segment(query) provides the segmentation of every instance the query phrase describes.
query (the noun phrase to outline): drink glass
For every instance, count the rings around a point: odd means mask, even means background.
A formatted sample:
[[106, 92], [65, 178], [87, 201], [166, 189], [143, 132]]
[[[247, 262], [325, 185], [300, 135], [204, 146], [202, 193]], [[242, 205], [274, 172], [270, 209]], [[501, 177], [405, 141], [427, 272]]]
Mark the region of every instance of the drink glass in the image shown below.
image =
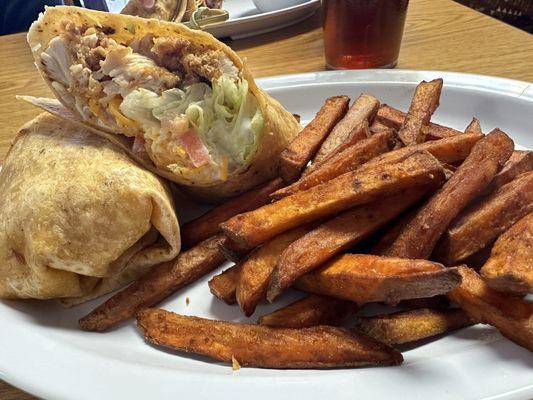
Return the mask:
[[326, 65], [328, 69], [392, 68], [396, 65], [403, 33], [408, 4], [408, 0], [322, 0], [323, 10], [323, 25]]

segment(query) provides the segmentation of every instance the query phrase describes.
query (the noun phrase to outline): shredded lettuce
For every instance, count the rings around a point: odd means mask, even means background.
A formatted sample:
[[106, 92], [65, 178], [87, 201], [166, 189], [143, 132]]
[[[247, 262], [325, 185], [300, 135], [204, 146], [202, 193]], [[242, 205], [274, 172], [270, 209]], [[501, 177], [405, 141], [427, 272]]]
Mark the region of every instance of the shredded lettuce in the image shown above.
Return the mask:
[[148, 139], [156, 140], [161, 133], [161, 122], [165, 120], [171, 121], [186, 118], [190, 126], [194, 128], [208, 149], [211, 156], [217, 164], [222, 164], [224, 159], [228, 160], [231, 170], [246, 163], [257, 147], [259, 136], [263, 129], [263, 118], [256, 99], [249, 91], [247, 80], [235, 80], [223, 74], [218, 80], [212, 82], [212, 88], [204, 83], [194, 83], [183, 90], [175, 88], [164, 91], [161, 95], [146, 89], [140, 88], [133, 91], [125, 97], [120, 107], [121, 112], [126, 116], [140, 123]]

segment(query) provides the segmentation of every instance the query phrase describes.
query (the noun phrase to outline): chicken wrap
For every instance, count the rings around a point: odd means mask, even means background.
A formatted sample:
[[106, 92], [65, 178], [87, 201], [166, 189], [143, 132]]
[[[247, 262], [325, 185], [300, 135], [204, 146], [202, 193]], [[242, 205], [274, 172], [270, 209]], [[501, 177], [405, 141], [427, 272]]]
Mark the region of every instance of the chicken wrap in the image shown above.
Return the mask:
[[275, 100], [258, 88], [242, 60], [228, 47], [205, 32], [191, 30], [181, 24], [62, 6], [47, 9], [30, 28], [28, 39], [39, 70], [62, 104], [79, 119], [99, 130], [101, 135], [121, 137], [117, 142], [144, 165], [176, 183], [188, 186], [196, 195], [208, 200], [218, 200], [236, 195], [276, 175], [279, 154], [301, 129], [296, 119]]
[[179, 226], [168, 186], [162, 179], [134, 163], [125, 152], [117, 148], [108, 141], [66, 121], [45, 113], [22, 127], [11, 148], [0, 171], [0, 298], [61, 298], [65, 305], [76, 304], [109, 292], [128, 283], [156, 265], [174, 258], [180, 250]]

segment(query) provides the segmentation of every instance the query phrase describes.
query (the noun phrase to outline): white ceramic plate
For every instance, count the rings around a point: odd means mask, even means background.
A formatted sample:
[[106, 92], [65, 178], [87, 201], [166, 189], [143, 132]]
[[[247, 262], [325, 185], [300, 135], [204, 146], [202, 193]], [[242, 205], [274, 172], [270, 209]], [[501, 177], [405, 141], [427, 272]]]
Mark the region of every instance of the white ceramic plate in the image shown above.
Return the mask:
[[[0, 301], [0, 378], [29, 392], [48, 399], [196, 399], [219, 398], [269, 400], [274, 398], [339, 399], [369, 398], [376, 399], [533, 399], [533, 354], [505, 339], [492, 327], [480, 325], [460, 330], [450, 335], [425, 342], [417, 347], [403, 348], [405, 364], [395, 367], [324, 370], [276, 370], [245, 368], [235, 372], [230, 367], [205, 358], [161, 350], [145, 344], [132, 322], [105, 334], [82, 332], [77, 329], [76, 320], [102, 300], [64, 311], [56, 302], [18, 301]], [[533, 112], [533, 90], [528, 83], [481, 76], [439, 72], [419, 72], [391, 70], [326, 72], [258, 79], [259, 84], [277, 98], [291, 111], [309, 121], [328, 95], [348, 94], [353, 98], [363, 91], [372, 93], [389, 104], [406, 109], [415, 86], [420, 80], [443, 76], [445, 83], [440, 106], [435, 115], [434, 121], [463, 129], [474, 115], [479, 118], [486, 132], [497, 125], [510, 134], [520, 145], [532, 148], [531, 119]], [[228, 306], [213, 297], [208, 290], [207, 277], [170, 297], [160, 306], [181, 313], [221, 319], [252, 322], [273, 307], [261, 306], [251, 320], [243, 318], [235, 306]], [[180, 209], [189, 213], [180, 216], [183, 221], [192, 216], [187, 206], [181, 205]], [[293, 292], [282, 299], [285, 304], [297, 295]]]
[[297, 23], [311, 16], [320, 6], [320, 0], [309, 0], [297, 5], [269, 12], [263, 13], [259, 11], [251, 0], [225, 0], [223, 8], [227, 10], [230, 16], [229, 20], [222, 23], [206, 27], [205, 30], [209, 32], [217, 38], [230, 37], [233, 39], [238, 39], [258, 35], [280, 29]]
[[[289, 7], [281, 8], [274, 11], [262, 13], [254, 4], [252, 0], [225, 0], [222, 7], [229, 12], [229, 19], [225, 22], [207, 27], [205, 30], [209, 32], [218, 38], [227, 37], [234, 39], [238, 39], [258, 35], [280, 29], [297, 23], [311, 16], [320, 6], [320, 0], [303, 0], [301, 4]], [[119, 13], [128, 1], [126, 0], [107, 0], [107, 5], [110, 12]]]

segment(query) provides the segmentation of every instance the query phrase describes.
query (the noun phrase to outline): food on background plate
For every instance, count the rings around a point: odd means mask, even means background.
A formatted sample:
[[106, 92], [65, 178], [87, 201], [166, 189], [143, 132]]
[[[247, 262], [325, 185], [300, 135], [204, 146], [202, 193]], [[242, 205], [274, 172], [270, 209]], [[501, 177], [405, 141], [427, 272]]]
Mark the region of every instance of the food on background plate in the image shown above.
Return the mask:
[[303, 170], [316, 153], [321, 145], [339, 121], [346, 113], [348, 109], [349, 97], [345, 96], [337, 96], [326, 99], [325, 103], [316, 115], [296, 137], [285, 150], [281, 151], [279, 169], [280, 175], [288, 184], [297, 180]]
[[[360, 129], [360, 124], [364, 122], [371, 123], [380, 105], [379, 100], [372, 96], [364, 93], [357, 98], [341, 121], [336, 125], [328, 136], [323, 142], [314, 159], [315, 162], [319, 162], [333, 152], [337, 147], [341, 145], [355, 133], [359, 140], [365, 139], [365, 132]], [[351, 138], [353, 144], [358, 139]]]
[[402, 125], [398, 131], [398, 135], [404, 145], [409, 146], [421, 143], [425, 141], [425, 137], [427, 133], [422, 129], [428, 124], [431, 117], [438, 106], [443, 83], [443, 79], [436, 79], [430, 82], [422, 81], [416, 88], [409, 110], [406, 115]]
[[166, 21], [183, 22], [188, 22], [193, 12], [199, 9], [199, 7], [206, 7], [212, 9], [220, 9], [223, 2], [222, 0], [151, 0], [129, 0], [121, 11], [121, 14], [133, 15], [145, 18], [153, 18]]
[[450, 299], [459, 305], [473, 320], [494, 326], [507, 338], [533, 352], [533, 303], [514, 296], [507, 296], [489, 287], [485, 281], [473, 270], [465, 266], [460, 266], [458, 270], [462, 278], [462, 283], [448, 294]]
[[104, 139], [68, 122], [47, 114], [42, 114], [20, 128], [0, 172], [0, 298], [61, 298], [65, 305], [73, 305], [112, 291], [130, 282], [161, 262], [174, 258], [180, 250], [179, 226], [169, 188], [163, 180], [138, 166], [122, 151]]
[[292, 328], [301, 328], [321, 325], [338, 326], [344, 323], [347, 318], [352, 315], [360, 308], [356, 303], [335, 298], [315, 295], [309, 295], [301, 299], [275, 311], [259, 318], [258, 323], [264, 325], [275, 327]]
[[513, 294], [522, 295], [528, 293], [533, 293], [533, 211], [517, 222], [497, 239], [493, 247], [488, 260], [481, 269], [481, 274], [489, 286], [499, 291]]
[[444, 172], [440, 163], [427, 152], [415, 152], [396, 164], [389, 164], [377, 166], [374, 170], [361, 173], [357, 171], [347, 173], [322, 184], [284, 198], [255, 210], [233, 217], [222, 225], [222, 230], [231, 240], [249, 247], [254, 247], [287, 230], [334, 214], [352, 207], [374, 201], [382, 197], [391, 196], [409, 188], [427, 185], [433, 182], [442, 180]]
[[383, 302], [394, 304], [402, 300], [429, 297], [447, 293], [462, 281], [456, 268], [446, 268], [440, 264], [425, 260], [420, 260], [393, 258], [363, 254], [344, 254], [333, 259], [320, 268], [300, 277], [295, 283], [295, 287], [306, 292], [340, 298], [358, 303]]
[[133, 317], [141, 309], [155, 305], [181, 288], [197, 280], [223, 263], [225, 259], [218, 246], [220, 235], [205, 240], [196, 246], [182, 253], [176, 258], [153, 269], [124, 289], [114, 295], [87, 315], [80, 319], [79, 324], [82, 329], [94, 331], [103, 331], [121, 322]]
[[117, 143], [144, 166], [170, 180], [185, 186], [190, 192], [205, 200], [214, 201], [237, 195], [273, 177], [277, 172], [279, 154], [301, 129], [296, 119], [275, 100], [256, 86], [252, 76], [237, 54], [207, 33], [191, 30], [179, 24], [100, 12], [73, 7], [55, 7], [47, 9], [30, 28], [28, 40], [40, 73], [66, 109], [61, 109], [56, 102], [45, 99], [26, 99], [44, 108], [92, 127], [95, 132]]
[[514, 143], [507, 135], [498, 129], [495, 129], [485, 137], [475, 144], [468, 156], [453, 175], [433, 197], [423, 206], [415, 217], [410, 221], [387, 251], [386, 255], [405, 258], [429, 258], [435, 245], [450, 223], [459, 213], [465, 207], [485, 189], [505, 162], [509, 159], [514, 148]]
[[446, 332], [472, 325], [473, 321], [460, 309], [439, 310], [429, 309], [418, 309], [368, 317], [360, 317], [356, 323], [355, 328], [359, 331], [383, 343], [394, 345], [408, 343], [436, 336]]
[[519, 176], [514, 180], [503, 186], [495, 192], [483, 198], [466, 209], [452, 222], [442, 237], [435, 250], [435, 258], [448, 265], [455, 265], [491, 243], [516, 222], [529, 213], [533, 211], [533, 171]]
[[258, 325], [249, 325], [184, 316], [159, 309], [147, 309], [140, 312], [137, 317], [137, 325], [146, 340], [154, 344], [185, 352], [204, 355], [231, 364], [233, 357], [240, 365], [268, 368], [318, 368], [355, 367], [369, 365], [399, 365], [403, 360], [402, 355], [396, 350], [364, 335], [344, 329], [326, 326], [320, 326], [300, 329], [276, 328]]

